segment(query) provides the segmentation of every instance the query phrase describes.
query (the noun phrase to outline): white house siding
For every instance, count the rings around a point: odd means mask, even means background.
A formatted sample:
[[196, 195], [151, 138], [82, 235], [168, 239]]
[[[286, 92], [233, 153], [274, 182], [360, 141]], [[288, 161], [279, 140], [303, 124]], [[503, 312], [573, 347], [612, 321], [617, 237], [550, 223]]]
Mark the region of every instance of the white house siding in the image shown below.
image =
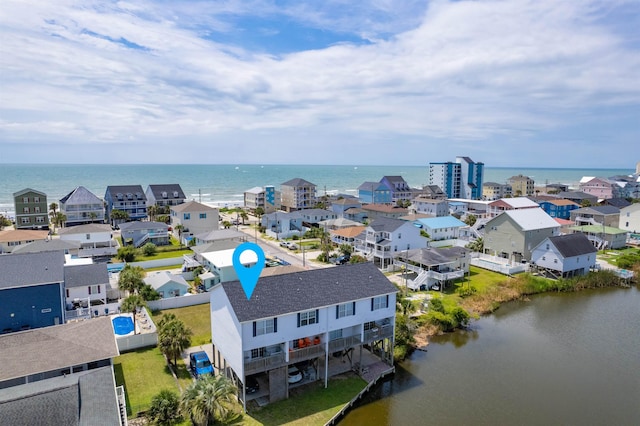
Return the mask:
[[586, 254], [574, 257], [564, 258], [562, 256], [553, 244], [549, 244], [549, 249], [546, 248], [547, 244], [543, 243], [538, 246], [533, 252], [531, 256], [531, 261], [540, 267], [558, 271], [563, 273], [583, 269], [585, 272], [590, 270], [596, 263], [596, 254]]
[[112, 240], [112, 234], [108, 231], [103, 232], [80, 233], [68, 234], [64, 234], [60, 235], [60, 239], [70, 241], [76, 241], [80, 242], [83, 246], [102, 245], [108, 245]]
[[620, 211], [619, 228], [632, 233], [639, 234], [640, 232], [640, 203], [636, 203], [629, 206], [622, 208]]
[[241, 327], [230, 307], [230, 302], [222, 287], [217, 285], [210, 292], [210, 306], [211, 318], [212, 342], [214, 346], [214, 360], [211, 361], [219, 368], [223, 368], [218, 362], [216, 351], [219, 351], [229, 367], [233, 369], [239, 377], [244, 377], [244, 360], [242, 346]]

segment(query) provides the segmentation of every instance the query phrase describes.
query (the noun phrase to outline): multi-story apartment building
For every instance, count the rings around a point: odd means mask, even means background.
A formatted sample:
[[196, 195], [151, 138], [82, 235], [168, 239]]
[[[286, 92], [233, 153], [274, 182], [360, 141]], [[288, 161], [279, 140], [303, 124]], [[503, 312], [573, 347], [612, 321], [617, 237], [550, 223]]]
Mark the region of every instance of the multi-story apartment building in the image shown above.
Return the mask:
[[213, 363], [221, 373], [239, 382], [239, 397], [246, 409], [247, 396], [244, 384], [250, 376], [260, 381], [260, 390], [267, 390], [269, 402], [288, 398], [291, 385], [288, 375], [292, 369], [301, 369], [303, 374], [302, 383], [322, 380], [326, 388], [330, 376], [347, 371], [363, 363], [362, 353], [370, 348], [371, 353], [391, 365], [393, 357], [396, 294], [397, 288], [372, 263], [361, 263], [261, 278], [249, 300], [238, 281], [223, 283], [212, 288], [210, 301], [213, 351]]
[[533, 195], [535, 190], [535, 184], [534, 180], [527, 176], [520, 174], [519, 175], [510, 177], [506, 182], [511, 186], [513, 194], [517, 196], [524, 196]]
[[169, 207], [184, 203], [187, 198], [179, 184], [155, 184], [153, 185], [149, 185], [145, 193], [147, 200], [147, 205], [150, 206], [154, 205], [159, 208], [166, 209], [167, 214], [169, 211]]
[[263, 209], [264, 213], [272, 213], [280, 208], [279, 204], [281, 195], [275, 190], [274, 186], [268, 186], [261, 187], [257, 186], [244, 192], [244, 207], [252, 211], [259, 207]]
[[30, 188], [26, 188], [13, 194], [16, 216], [15, 229], [49, 229], [47, 196], [42, 192]]
[[147, 199], [141, 185], [120, 185], [116, 186], [108, 186], [105, 193], [106, 213], [106, 217], [114, 226], [127, 220], [113, 219], [111, 215], [114, 210], [122, 211], [128, 214], [129, 220], [141, 220], [147, 217]]
[[503, 198], [512, 196], [513, 192], [511, 185], [507, 184], [502, 184], [494, 182], [484, 182], [482, 192], [484, 200], [492, 201], [497, 200]]
[[316, 196], [316, 185], [301, 178], [295, 178], [281, 184], [281, 208], [288, 212], [312, 208], [317, 204]]
[[474, 162], [468, 157], [462, 157], [458, 156], [455, 162], [433, 163], [429, 163], [429, 184], [439, 186], [446, 193], [448, 198], [482, 199], [482, 195], [484, 168], [484, 163], [478, 163]]
[[65, 226], [72, 226], [90, 223], [104, 223], [105, 215], [105, 209], [103, 201], [83, 186], [79, 186], [59, 200], [60, 211], [66, 216]]

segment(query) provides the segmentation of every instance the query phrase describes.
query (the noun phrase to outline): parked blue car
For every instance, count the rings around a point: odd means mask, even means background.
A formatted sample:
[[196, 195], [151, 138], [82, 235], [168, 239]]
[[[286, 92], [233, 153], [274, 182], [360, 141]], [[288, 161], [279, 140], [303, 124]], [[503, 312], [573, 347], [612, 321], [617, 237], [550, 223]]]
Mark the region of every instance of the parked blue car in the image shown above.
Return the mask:
[[201, 351], [199, 352], [195, 352], [190, 354], [190, 368], [196, 378], [198, 378], [206, 374], [214, 374], [213, 367], [205, 351]]

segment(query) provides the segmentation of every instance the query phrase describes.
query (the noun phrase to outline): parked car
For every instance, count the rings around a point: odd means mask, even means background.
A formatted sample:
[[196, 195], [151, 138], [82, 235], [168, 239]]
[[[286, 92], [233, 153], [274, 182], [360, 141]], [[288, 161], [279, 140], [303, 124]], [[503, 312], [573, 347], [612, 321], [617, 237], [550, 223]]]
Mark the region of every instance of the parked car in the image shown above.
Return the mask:
[[282, 247], [288, 248], [290, 243], [289, 241], [281, 241], [279, 245]]
[[288, 368], [288, 383], [291, 384], [297, 383], [301, 381], [302, 381], [303, 377], [301, 371], [294, 365], [293, 365]]
[[292, 242], [290, 244], [289, 242], [288, 249], [293, 250], [297, 250], [299, 248], [297, 244]]
[[205, 351], [200, 351], [198, 352], [194, 352], [190, 354], [190, 368], [196, 378], [198, 378], [206, 374], [214, 374], [213, 367]]
[[337, 265], [342, 265], [348, 263], [350, 260], [350, 256], [348, 255], [341, 255], [335, 259], [333, 263]]
[[259, 389], [259, 384], [256, 378], [256, 376], [247, 376], [246, 378], [245, 391], [247, 394], [251, 394], [256, 393]]

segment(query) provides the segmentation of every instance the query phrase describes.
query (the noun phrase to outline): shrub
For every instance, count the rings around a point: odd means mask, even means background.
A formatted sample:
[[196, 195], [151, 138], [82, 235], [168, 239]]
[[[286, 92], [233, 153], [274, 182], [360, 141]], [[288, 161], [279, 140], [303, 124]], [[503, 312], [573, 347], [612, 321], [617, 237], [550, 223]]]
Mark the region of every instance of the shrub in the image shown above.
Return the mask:
[[136, 255], [136, 249], [132, 246], [127, 246], [123, 247], [120, 247], [117, 251], [116, 258], [128, 263], [133, 262], [135, 261]]
[[142, 248], [142, 250], [145, 256], [152, 256], [156, 255], [157, 251], [157, 246], [150, 242], [145, 244]]
[[299, 240], [299, 236], [297, 235], [293, 235], [291, 239], [295, 241]]
[[477, 290], [475, 286], [461, 286], [456, 289], [457, 294], [461, 297], [467, 297], [471, 296], [477, 292]]

